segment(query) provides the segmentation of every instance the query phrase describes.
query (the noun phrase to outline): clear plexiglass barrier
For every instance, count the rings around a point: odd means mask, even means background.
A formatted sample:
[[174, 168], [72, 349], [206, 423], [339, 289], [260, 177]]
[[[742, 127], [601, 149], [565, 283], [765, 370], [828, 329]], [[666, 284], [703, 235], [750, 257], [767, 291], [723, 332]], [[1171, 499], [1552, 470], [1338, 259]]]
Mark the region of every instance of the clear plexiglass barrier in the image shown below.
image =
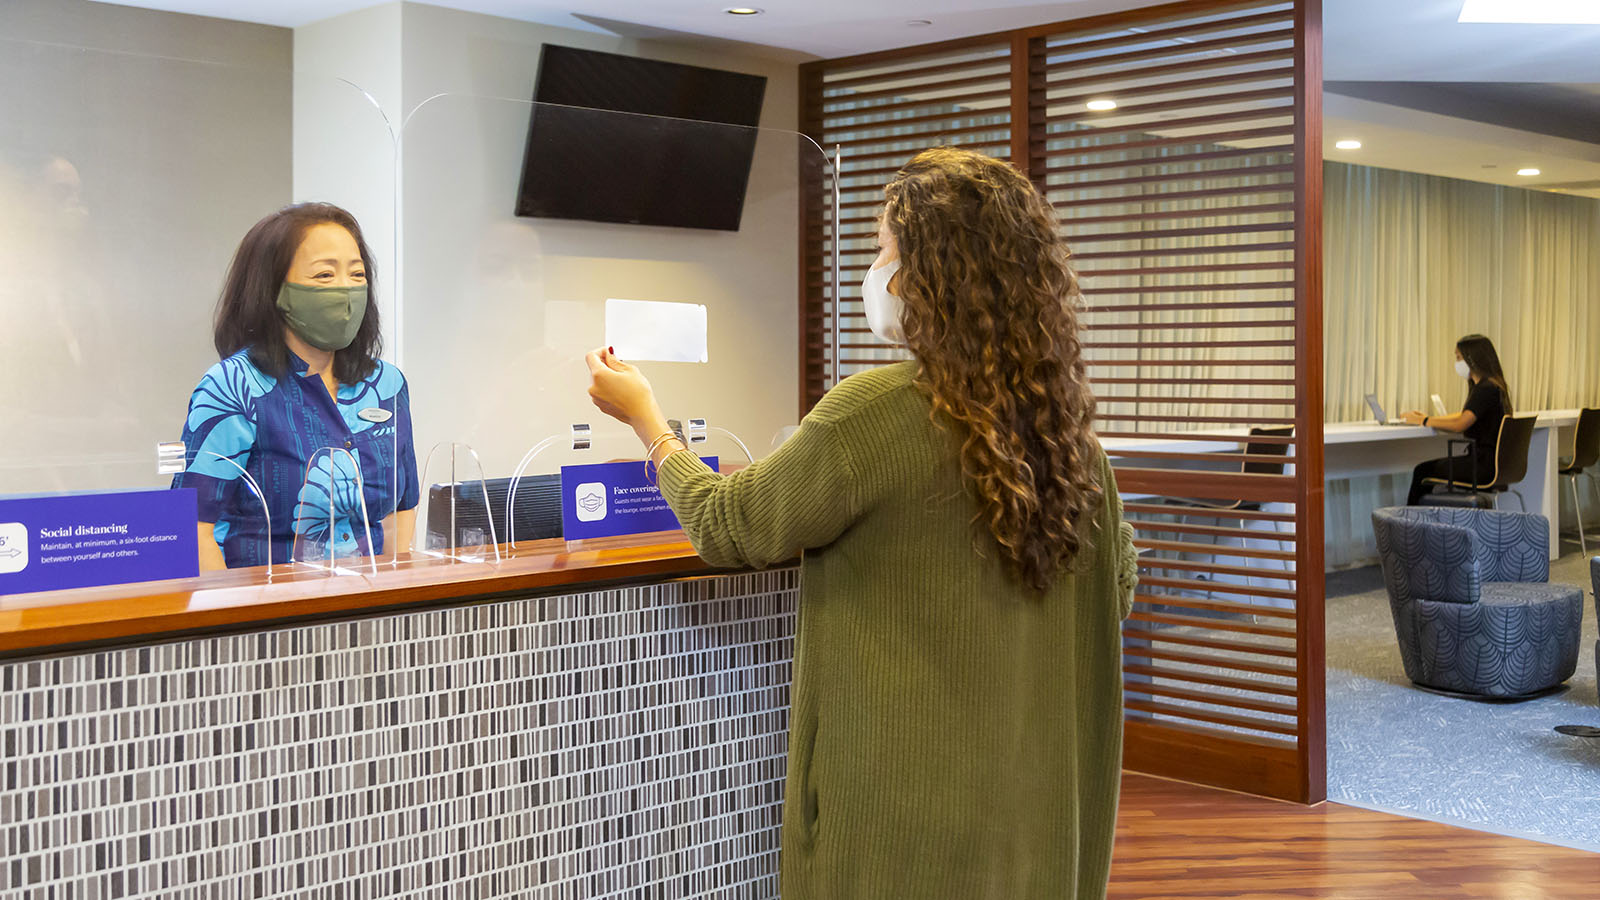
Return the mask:
[[[582, 520], [617, 519], [640, 513], [661, 512], [666, 502], [639, 487], [655, 484], [654, 468], [643, 463], [641, 441], [630, 431], [612, 422], [595, 429], [581, 422], [562, 433], [546, 436], [529, 448], [508, 474], [486, 477], [475, 452], [461, 443], [436, 447], [423, 471], [429, 473], [419, 525], [418, 553], [470, 562], [493, 563], [540, 546], [537, 542], [564, 539], [556, 548], [579, 549], [586, 540], [563, 532], [564, 513]], [[743, 439], [717, 427], [698, 427], [692, 419], [679, 430], [690, 450], [725, 474], [736, 471], [755, 461]], [[584, 476], [568, 468], [615, 465], [607, 475]], [[605, 490], [592, 489], [597, 478], [609, 482]], [[633, 534], [653, 534], [649, 527], [640, 526]]]
[[[201, 566], [260, 567], [265, 574], [370, 574], [425, 558], [494, 565], [539, 541], [561, 537], [559, 492], [523, 509], [522, 491], [550, 491], [564, 466], [641, 457], [640, 441], [590, 403], [585, 353], [611, 343], [650, 378], [667, 417], [698, 427], [695, 450], [734, 467], [765, 456], [798, 420], [800, 328], [796, 294], [803, 277], [827, 289], [834, 272], [800, 272], [800, 231], [802, 203], [826, 226], [836, 217], [831, 160], [801, 134], [446, 92], [405, 110], [387, 108], [360, 86], [328, 75], [0, 40], [0, 73], [50, 71], [83, 87], [73, 109], [11, 90], [0, 104], [0, 422], [0, 499], [193, 489]], [[359, 222], [366, 251], [349, 267], [343, 243], [315, 244], [315, 228], [264, 221], [288, 204], [334, 203]], [[591, 429], [590, 448], [574, 450], [574, 425]]]
[[[800, 203], [832, 209], [831, 163], [816, 144], [798, 133], [450, 93], [435, 96], [408, 113], [401, 132], [403, 166], [404, 355], [419, 448], [452, 444], [471, 448], [486, 485], [475, 474], [457, 486], [429, 472], [415, 546], [447, 555], [487, 535], [486, 517], [500, 543], [561, 537], [556, 507], [575, 498], [547, 498], [564, 466], [640, 458], [645, 447], [626, 427], [602, 414], [590, 401], [587, 353], [614, 344], [617, 356], [642, 368], [669, 419], [704, 423], [695, 446], [728, 463], [747, 463], [772, 451], [773, 437], [798, 421]], [[575, 450], [574, 426], [589, 429], [588, 446]], [[517, 481], [515, 508], [506, 509], [513, 478]], [[826, 284], [832, 273], [810, 275]]]
[[[394, 407], [393, 354], [399, 349], [396, 227], [397, 129], [362, 87], [322, 74], [0, 39], [0, 82], [73, 84], [73, 104], [60, 104], [59, 91], [0, 91], [0, 334], [0, 498], [111, 496], [131, 491], [194, 490], [197, 509], [186, 538], [201, 548], [197, 564], [269, 567], [278, 574], [300, 567], [345, 568], [351, 555], [392, 559], [401, 542], [380, 532], [406, 496], [399, 427], [369, 420]], [[331, 203], [349, 212], [364, 232], [365, 258], [325, 274], [302, 266], [295, 278], [314, 286], [368, 282], [359, 341], [371, 363], [331, 389], [306, 374], [282, 335], [279, 289], [300, 243], [293, 228], [261, 231], [250, 258], [234, 259], [254, 225], [292, 203]], [[296, 521], [353, 534], [359, 541], [297, 542]], [[277, 357], [257, 360], [257, 320], [278, 323]], [[234, 303], [220, 313], [231, 265]], [[239, 344], [220, 354], [217, 337]], [[361, 491], [344, 490], [359, 476]], [[366, 418], [343, 414], [371, 408]]]

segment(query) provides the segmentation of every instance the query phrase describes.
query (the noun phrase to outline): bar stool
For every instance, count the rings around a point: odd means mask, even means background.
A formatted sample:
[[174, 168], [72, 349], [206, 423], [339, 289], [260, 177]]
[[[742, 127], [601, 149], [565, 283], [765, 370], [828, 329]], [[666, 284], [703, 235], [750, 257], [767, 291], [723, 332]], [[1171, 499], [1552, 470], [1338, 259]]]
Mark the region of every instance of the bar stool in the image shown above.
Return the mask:
[[1586, 475], [1593, 481], [1593, 473], [1586, 471], [1600, 461], [1600, 408], [1585, 408], [1580, 411], [1574, 435], [1573, 451], [1570, 457], [1562, 461], [1562, 466], [1558, 470], [1558, 476], [1569, 479], [1574, 503], [1574, 510], [1577, 521], [1580, 546], [1584, 555], [1588, 553], [1583, 521], [1584, 513], [1577, 484], [1579, 475]]

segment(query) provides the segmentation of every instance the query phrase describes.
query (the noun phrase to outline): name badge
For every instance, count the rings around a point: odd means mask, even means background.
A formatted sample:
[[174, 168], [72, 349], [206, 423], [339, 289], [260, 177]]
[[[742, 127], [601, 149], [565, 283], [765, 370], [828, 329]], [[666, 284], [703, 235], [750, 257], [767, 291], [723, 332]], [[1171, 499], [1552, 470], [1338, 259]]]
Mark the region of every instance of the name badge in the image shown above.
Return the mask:
[[387, 421], [392, 418], [393, 414], [391, 411], [376, 407], [361, 409], [357, 414], [359, 419], [374, 423], [382, 423]]

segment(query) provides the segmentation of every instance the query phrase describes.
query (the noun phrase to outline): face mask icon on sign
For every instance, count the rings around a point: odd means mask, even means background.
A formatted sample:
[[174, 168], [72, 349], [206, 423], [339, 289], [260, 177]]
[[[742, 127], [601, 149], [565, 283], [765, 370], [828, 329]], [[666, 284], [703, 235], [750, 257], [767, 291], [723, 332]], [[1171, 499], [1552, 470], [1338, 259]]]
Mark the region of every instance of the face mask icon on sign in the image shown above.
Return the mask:
[[607, 513], [606, 505], [605, 486], [599, 483], [587, 483], [578, 486], [575, 491], [576, 509], [576, 514], [579, 521], [588, 522], [603, 520]]

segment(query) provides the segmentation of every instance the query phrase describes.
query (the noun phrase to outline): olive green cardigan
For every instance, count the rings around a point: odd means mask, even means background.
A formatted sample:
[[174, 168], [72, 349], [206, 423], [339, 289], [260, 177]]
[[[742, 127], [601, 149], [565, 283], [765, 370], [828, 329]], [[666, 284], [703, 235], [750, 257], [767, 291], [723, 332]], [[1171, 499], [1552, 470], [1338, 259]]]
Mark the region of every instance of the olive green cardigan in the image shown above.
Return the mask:
[[804, 553], [794, 671], [781, 862], [783, 900], [1100, 898], [1106, 890], [1117, 806], [1122, 732], [1120, 622], [1129, 610], [1137, 560], [1105, 457], [1098, 462], [1109, 500], [1095, 520], [1093, 544], [1041, 599], [1018, 584], [974, 535], [975, 504], [963, 489], [952, 436], [931, 424], [929, 399], [912, 384], [913, 362], [855, 374], [826, 395], [796, 433], [770, 457], [729, 477], [718, 476], [687, 452], [664, 461], [658, 481], [699, 554], [714, 566], [767, 566]]

